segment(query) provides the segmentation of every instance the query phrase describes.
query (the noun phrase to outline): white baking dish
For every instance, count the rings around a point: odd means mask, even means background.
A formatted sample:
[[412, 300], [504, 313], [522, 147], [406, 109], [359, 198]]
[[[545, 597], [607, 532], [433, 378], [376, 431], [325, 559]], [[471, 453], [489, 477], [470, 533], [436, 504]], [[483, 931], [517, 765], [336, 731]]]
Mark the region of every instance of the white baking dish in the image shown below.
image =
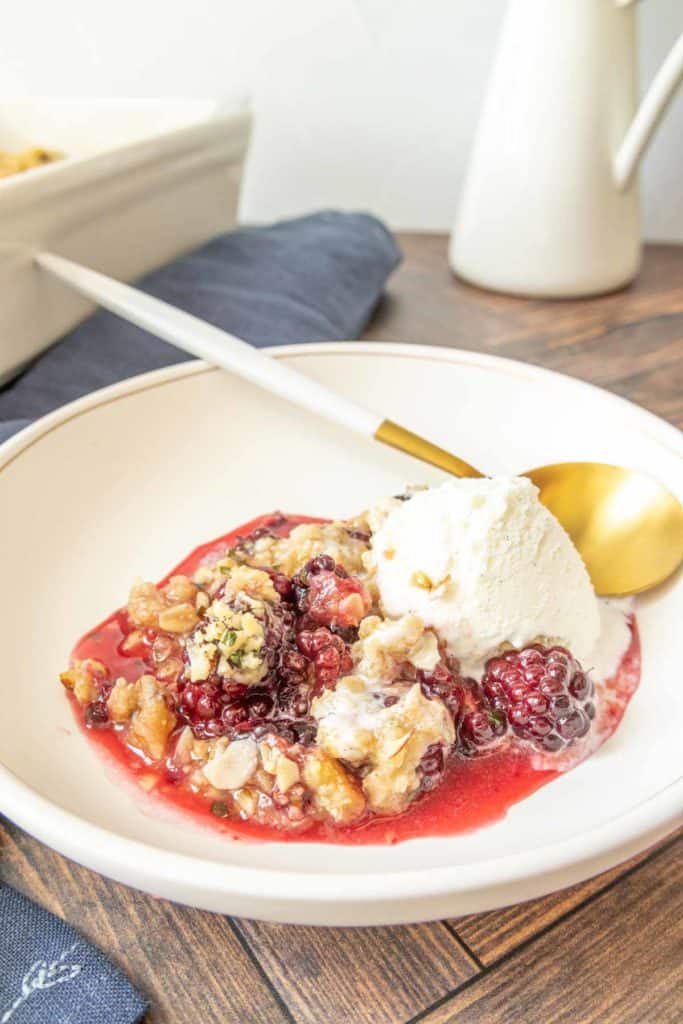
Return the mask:
[[30, 253], [39, 246], [60, 253], [127, 281], [159, 266], [234, 225], [242, 170], [250, 130], [250, 116], [244, 101], [33, 101], [0, 102], [0, 150], [18, 151], [37, 145], [63, 152], [66, 158], [0, 181], [0, 381], [6, 380], [31, 358], [91, 312], [93, 306], [34, 268]]

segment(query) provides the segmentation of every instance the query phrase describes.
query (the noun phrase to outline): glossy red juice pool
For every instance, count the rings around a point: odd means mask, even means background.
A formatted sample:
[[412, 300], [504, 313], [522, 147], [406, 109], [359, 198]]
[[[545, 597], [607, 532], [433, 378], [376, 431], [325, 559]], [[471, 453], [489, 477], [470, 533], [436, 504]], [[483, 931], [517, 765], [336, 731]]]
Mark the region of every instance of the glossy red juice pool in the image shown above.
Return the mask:
[[[225, 820], [212, 813], [212, 800], [177, 786], [171, 773], [160, 772], [158, 766], [150, 766], [124, 744], [117, 730], [86, 728], [81, 707], [72, 697], [73, 713], [91, 741], [112, 761], [153, 798], [172, 805], [202, 823], [235, 838], [305, 842], [330, 842], [348, 844], [388, 844], [419, 837], [451, 835], [479, 828], [502, 818], [509, 808], [558, 776], [558, 770], [534, 768], [534, 755], [518, 749], [476, 757], [454, 756], [439, 786], [421, 796], [407, 811], [395, 817], [377, 817], [349, 827], [334, 827], [319, 822], [302, 832], [288, 833], [248, 821]], [[94, 658], [106, 664], [113, 678], [120, 676], [132, 681], [150, 669], [141, 659], [121, 654], [119, 650], [124, 634], [119, 610], [82, 638], [72, 652], [75, 659]], [[600, 744], [605, 741], [617, 727], [640, 680], [640, 646], [636, 621], [630, 618], [631, 642], [614, 677], [606, 685], [610, 697], [599, 727]], [[175, 574], [192, 575], [199, 565], [216, 560], [240, 537], [271, 521], [271, 515], [260, 517], [196, 549], [165, 577], [162, 584]], [[297, 524], [322, 520], [303, 516], [285, 516], [276, 532], [287, 533]]]

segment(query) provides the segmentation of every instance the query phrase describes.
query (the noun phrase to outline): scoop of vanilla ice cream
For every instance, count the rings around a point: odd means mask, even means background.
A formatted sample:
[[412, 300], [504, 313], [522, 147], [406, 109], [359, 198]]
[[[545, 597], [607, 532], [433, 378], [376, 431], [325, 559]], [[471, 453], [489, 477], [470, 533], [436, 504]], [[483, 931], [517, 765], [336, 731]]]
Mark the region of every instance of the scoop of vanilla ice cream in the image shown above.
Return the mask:
[[538, 500], [538, 489], [526, 478], [500, 477], [492, 479], [451, 480], [436, 488], [422, 491], [392, 510], [372, 539], [377, 585], [385, 613], [391, 617], [414, 613], [438, 632], [467, 675], [480, 676], [486, 659], [506, 642], [520, 649], [540, 637], [563, 643], [588, 668], [600, 631], [600, 612], [590, 579], [580, 556], [558, 521]]

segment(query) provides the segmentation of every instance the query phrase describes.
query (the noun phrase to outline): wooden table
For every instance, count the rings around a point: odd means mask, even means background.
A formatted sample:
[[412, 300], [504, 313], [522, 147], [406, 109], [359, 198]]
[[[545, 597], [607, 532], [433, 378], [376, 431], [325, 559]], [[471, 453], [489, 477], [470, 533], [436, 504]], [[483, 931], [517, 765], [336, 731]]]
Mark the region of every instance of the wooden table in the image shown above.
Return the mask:
[[[673, 837], [619, 868], [569, 890], [508, 909], [422, 926], [342, 930], [279, 926], [215, 916], [148, 897], [107, 880], [55, 854], [11, 824], [0, 825], [0, 877], [64, 917], [116, 960], [153, 1003], [146, 1024], [310, 1024], [400, 1024], [424, 1020], [425, 1024], [672, 1024], [683, 1019], [683, 839]], [[400, 238], [406, 257], [366, 334], [370, 339], [430, 343], [496, 353], [546, 366], [605, 386], [683, 427], [683, 247], [649, 247], [641, 276], [632, 289], [592, 301], [549, 303], [496, 296], [454, 282], [447, 269], [445, 237], [406, 235]]]

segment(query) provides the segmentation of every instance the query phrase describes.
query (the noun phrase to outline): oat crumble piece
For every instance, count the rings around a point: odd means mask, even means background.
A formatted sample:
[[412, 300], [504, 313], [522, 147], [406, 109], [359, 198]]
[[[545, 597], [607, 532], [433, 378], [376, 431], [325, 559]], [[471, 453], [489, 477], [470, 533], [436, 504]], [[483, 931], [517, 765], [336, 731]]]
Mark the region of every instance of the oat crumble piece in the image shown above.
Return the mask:
[[182, 634], [190, 632], [197, 623], [198, 619], [195, 602], [198, 590], [197, 586], [185, 576], [178, 575], [171, 578], [167, 584], [159, 588], [152, 583], [139, 580], [132, 587], [129, 596], [127, 608], [130, 621], [139, 629], [156, 628], [169, 633]]
[[409, 615], [397, 620], [382, 620], [373, 615], [361, 623], [360, 638], [353, 651], [357, 674], [339, 679], [335, 689], [326, 691], [313, 702], [312, 713], [318, 722], [317, 743], [321, 750], [363, 772], [363, 787], [370, 809], [377, 813], [395, 813], [404, 808], [420, 787], [419, 765], [428, 748], [436, 744], [448, 751], [455, 739], [453, 720], [441, 699], [424, 697], [419, 684], [400, 680], [401, 666], [407, 662], [418, 668], [432, 669], [440, 658], [436, 637], [417, 616]]
[[80, 661], [76, 661], [70, 669], [60, 674], [60, 680], [67, 689], [71, 690], [80, 704], [86, 704], [96, 699], [99, 695], [103, 684], [108, 680], [108, 672], [103, 663], [95, 659], [85, 659]]
[[112, 721], [120, 725], [127, 724], [127, 739], [130, 744], [141, 749], [146, 756], [155, 761], [162, 759], [165, 753], [168, 739], [176, 724], [176, 717], [167, 704], [164, 692], [156, 679], [150, 675], [142, 675], [136, 682], [127, 682], [123, 679], [117, 680], [106, 702]]
[[267, 565], [291, 577], [300, 571], [308, 561], [322, 554], [327, 555], [353, 576], [363, 572], [362, 557], [369, 547], [369, 538], [342, 521], [330, 523], [306, 523], [295, 526], [287, 537], [278, 537], [270, 535], [260, 537], [239, 549], [239, 554], [253, 565]]

